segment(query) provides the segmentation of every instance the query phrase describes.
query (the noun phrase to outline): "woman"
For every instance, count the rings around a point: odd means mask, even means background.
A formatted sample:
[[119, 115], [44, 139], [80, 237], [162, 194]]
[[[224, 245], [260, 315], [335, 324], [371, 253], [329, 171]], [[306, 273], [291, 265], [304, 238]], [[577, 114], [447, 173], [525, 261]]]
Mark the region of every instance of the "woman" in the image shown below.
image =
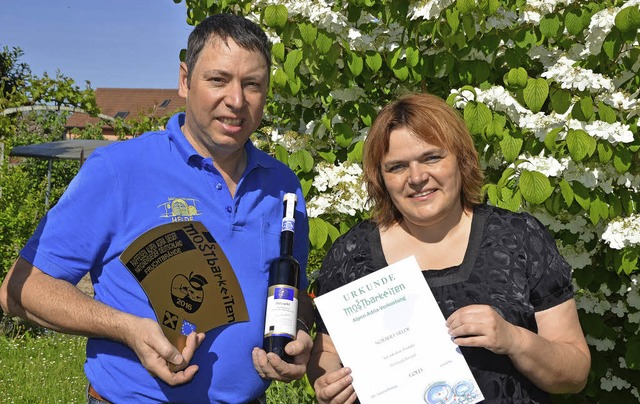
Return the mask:
[[[360, 223], [336, 241], [323, 262], [317, 281], [317, 294], [320, 295], [414, 254], [447, 321], [449, 332], [459, 346], [477, 381], [487, 403], [550, 403], [549, 393], [576, 393], [585, 386], [590, 366], [590, 354], [580, 326], [573, 296], [570, 268], [558, 251], [551, 235], [537, 219], [527, 213], [515, 213], [482, 204], [481, 190], [483, 179], [473, 142], [463, 120], [456, 111], [440, 99], [429, 94], [416, 94], [403, 97], [382, 109], [367, 137], [364, 154], [364, 177], [373, 207], [372, 219]], [[344, 368], [323, 322], [320, 318], [308, 373], [320, 403], [354, 403], [357, 398], [351, 383], [350, 369]]]

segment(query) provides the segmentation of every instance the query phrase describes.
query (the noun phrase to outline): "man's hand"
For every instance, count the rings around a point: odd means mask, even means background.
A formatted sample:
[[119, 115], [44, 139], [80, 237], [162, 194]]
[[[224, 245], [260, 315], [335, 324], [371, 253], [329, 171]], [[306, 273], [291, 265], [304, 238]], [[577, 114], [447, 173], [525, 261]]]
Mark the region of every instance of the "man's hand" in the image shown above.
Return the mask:
[[286, 382], [302, 378], [306, 371], [313, 343], [310, 336], [304, 331], [298, 330], [296, 339], [285, 346], [285, 352], [293, 357], [294, 363], [291, 364], [284, 361], [275, 353], [267, 353], [261, 348], [254, 348], [252, 352], [252, 357], [254, 366], [260, 377]]
[[185, 347], [181, 353], [166, 338], [157, 322], [150, 319], [140, 319], [140, 328], [126, 340], [127, 345], [133, 349], [143, 366], [155, 377], [159, 378], [166, 383], [173, 386], [189, 382], [198, 370], [198, 365], [189, 365], [195, 351], [204, 340], [205, 334], [192, 332], [187, 338]]

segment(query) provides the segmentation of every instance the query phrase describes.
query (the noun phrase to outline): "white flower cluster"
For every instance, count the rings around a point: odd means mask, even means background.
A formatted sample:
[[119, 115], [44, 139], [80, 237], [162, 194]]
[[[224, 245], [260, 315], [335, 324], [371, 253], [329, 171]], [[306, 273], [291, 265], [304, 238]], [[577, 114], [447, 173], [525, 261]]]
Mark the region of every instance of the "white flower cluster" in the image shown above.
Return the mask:
[[636, 214], [625, 218], [617, 218], [608, 223], [606, 229], [602, 235], [602, 240], [614, 249], [621, 249], [628, 247], [640, 246], [640, 215]]
[[570, 59], [563, 55], [558, 61], [545, 72], [540, 75], [543, 77], [552, 79], [559, 83], [563, 89], [577, 89], [581, 91], [587, 90], [593, 93], [600, 93], [603, 89], [611, 91], [614, 87], [613, 82], [601, 74], [595, 73], [590, 69], [586, 69], [575, 65], [576, 61]]
[[585, 49], [580, 54], [580, 56], [596, 55], [600, 53], [602, 46], [607, 35], [608, 35], [615, 23], [615, 17], [620, 9], [617, 8], [612, 8], [608, 9], [605, 9], [598, 12], [592, 16], [591, 20], [585, 40]]
[[620, 91], [615, 91], [617, 92], [601, 94], [599, 98], [608, 105], [609, 105], [620, 110], [627, 111], [638, 107], [639, 103], [638, 99], [632, 98]]
[[318, 195], [312, 197], [307, 204], [308, 213], [309, 217], [317, 217], [323, 214], [347, 214], [353, 216], [368, 209], [366, 188], [362, 179], [363, 172], [362, 168], [359, 164], [346, 161], [338, 165], [334, 165], [329, 163], [320, 163], [316, 168], [317, 174], [313, 181], [313, 187], [318, 191]]
[[518, 168], [533, 171], [537, 171], [548, 177], [559, 177], [567, 167], [569, 162], [569, 158], [564, 158], [559, 161], [552, 156], [545, 156], [543, 151], [537, 156], [532, 156], [526, 153], [518, 157], [524, 161], [519, 164]]
[[618, 377], [612, 374], [611, 370], [608, 370], [607, 375], [600, 379], [600, 387], [604, 390], [610, 392], [615, 388], [618, 390], [627, 389], [631, 388], [631, 384], [625, 380]]
[[505, 10], [500, 8], [496, 13], [488, 17], [486, 21], [487, 26], [491, 29], [501, 30], [509, 27], [513, 25], [517, 22], [518, 16], [517, 14], [510, 10]]
[[526, 23], [531, 23], [538, 24], [540, 21], [543, 15], [548, 14], [554, 11], [556, 7], [560, 4], [568, 4], [572, 3], [572, 0], [528, 0], [524, 9], [524, 11], [519, 18], [519, 22]]
[[442, 10], [443, 10], [453, 3], [453, 0], [427, 0], [423, 2], [417, 2], [411, 5], [408, 16], [413, 20], [421, 18], [423, 19], [430, 20], [435, 18], [439, 16]]

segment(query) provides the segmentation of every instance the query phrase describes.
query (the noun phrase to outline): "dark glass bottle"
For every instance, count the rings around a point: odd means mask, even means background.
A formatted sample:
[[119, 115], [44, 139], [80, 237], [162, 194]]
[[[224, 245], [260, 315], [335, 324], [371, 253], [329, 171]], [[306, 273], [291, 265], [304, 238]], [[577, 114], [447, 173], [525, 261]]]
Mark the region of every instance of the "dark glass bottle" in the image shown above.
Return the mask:
[[298, 262], [293, 256], [293, 247], [295, 220], [294, 215], [297, 198], [295, 193], [286, 193], [283, 198], [284, 207], [280, 245], [280, 256], [273, 261], [270, 268], [263, 347], [266, 352], [274, 352], [284, 360], [291, 363], [294, 359], [285, 352], [285, 345], [295, 339], [297, 322], [299, 273], [300, 266]]

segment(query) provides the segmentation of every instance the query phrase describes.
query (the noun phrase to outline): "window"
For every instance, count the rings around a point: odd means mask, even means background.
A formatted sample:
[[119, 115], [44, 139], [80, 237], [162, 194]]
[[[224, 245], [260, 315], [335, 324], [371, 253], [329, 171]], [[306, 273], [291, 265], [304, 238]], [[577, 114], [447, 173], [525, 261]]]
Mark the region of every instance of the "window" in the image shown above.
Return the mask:
[[125, 118], [129, 115], [129, 111], [119, 111], [121, 112], [117, 112], [115, 116], [113, 117], [117, 119], [118, 118], [124, 119]]
[[158, 106], [161, 108], [165, 108], [170, 104], [171, 100], [170, 99], [166, 99]]

